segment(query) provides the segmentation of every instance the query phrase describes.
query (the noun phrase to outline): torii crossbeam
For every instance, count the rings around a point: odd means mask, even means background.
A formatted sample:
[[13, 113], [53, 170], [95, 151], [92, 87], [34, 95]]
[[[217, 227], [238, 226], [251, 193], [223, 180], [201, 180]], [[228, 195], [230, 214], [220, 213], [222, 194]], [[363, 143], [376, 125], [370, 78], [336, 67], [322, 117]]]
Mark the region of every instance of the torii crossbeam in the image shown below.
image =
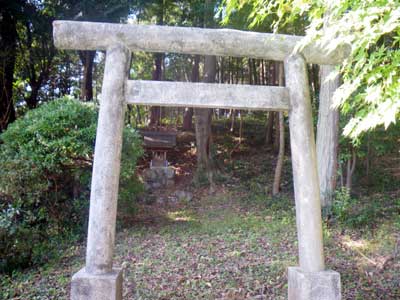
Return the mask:
[[[106, 58], [95, 149], [90, 202], [89, 225], [86, 258], [86, 266], [72, 277], [71, 300], [122, 300], [122, 270], [113, 267], [113, 257], [124, 112], [127, 103], [147, 105], [288, 111], [293, 171], [299, 253], [299, 267], [289, 267], [288, 273], [289, 289], [288, 300], [339, 300], [341, 296], [340, 276], [337, 272], [325, 270], [323, 250], [320, 196], [310, 96], [307, 72], [307, 63], [330, 65], [340, 64], [346, 56], [348, 48], [345, 44], [328, 54], [319, 44], [311, 44], [296, 52], [296, 47], [303, 37], [222, 29], [189, 28], [147, 25], [133, 25], [64, 21], [55, 21], [53, 25], [55, 46], [62, 49], [89, 50], [106, 50]], [[284, 61], [286, 87], [170, 82], [128, 80], [128, 74], [131, 52], [139, 50], [153, 52], [172, 52], [190, 54], [245, 57]]]

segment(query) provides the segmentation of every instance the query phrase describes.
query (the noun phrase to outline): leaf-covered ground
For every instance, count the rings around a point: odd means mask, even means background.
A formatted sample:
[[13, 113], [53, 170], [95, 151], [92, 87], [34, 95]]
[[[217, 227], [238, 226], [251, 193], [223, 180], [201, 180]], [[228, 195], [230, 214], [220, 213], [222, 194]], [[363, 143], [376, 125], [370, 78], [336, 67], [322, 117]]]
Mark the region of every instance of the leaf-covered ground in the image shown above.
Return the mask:
[[[118, 233], [115, 260], [117, 266], [122, 266], [124, 275], [124, 299], [222, 299], [287, 299], [287, 267], [297, 265], [297, 243], [289, 160], [285, 162], [282, 196], [273, 199], [267, 187], [271, 185], [274, 157], [258, 150], [240, 149], [244, 154], [229, 161], [213, 192], [207, 188], [190, 186], [185, 180], [180, 180], [177, 188], [191, 190], [195, 196], [190, 202], [142, 204], [135, 218], [125, 220]], [[327, 267], [341, 272], [343, 299], [381, 299], [389, 300], [400, 299], [400, 196], [398, 192], [388, 194], [372, 194], [364, 197], [367, 204], [380, 201], [379, 210], [374, 211], [361, 226], [356, 227], [333, 220], [324, 222], [324, 241]], [[1, 277], [0, 299], [69, 299], [70, 277], [84, 265], [84, 242], [61, 250], [59, 259], [44, 266]], [[360, 216], [366, 215], [362, 210]]]
[[[270, 207], [264, 203], [249, 206], [249, 201], [245, 201], [242, 194], [230, 191], [219, 191], [216, 195], [203, 197], [187, 204], [160, 207], [150, 206], [143, 208], [152, 217], [147, 219], [146, 225], [135, 225], [130, 228], [122, 230], [118, 235], [116, 250], [116, 264], [122, 266], [124, 271], [124, 299], [286, 299], [287, 282], [286, 275], [286, 267], [296, 265], [296, 238], [294, 212], [290, 199], [283, 198], [274, 200], [284, 202], [278, 207]], [[399, 222], [393, 219], [384, 221], [372, 231], [351, 230], [340, 227], [325, 228], [325, 244], [328, 267], [340, 271], [342, 278], [344, 299], [399, 299], [400, 295], [399, 257], [394, 255], [396, 241], [399, 237]], [[70, 276], [79, 269], [83, 262], [83, 247], [79, 245], [67, 249], [64, 257], [60, 261], [52, 263], [40, 268], [27, 270], [12, 277], [3, 277], [1, 292], [2, 299], [68, 299]]]

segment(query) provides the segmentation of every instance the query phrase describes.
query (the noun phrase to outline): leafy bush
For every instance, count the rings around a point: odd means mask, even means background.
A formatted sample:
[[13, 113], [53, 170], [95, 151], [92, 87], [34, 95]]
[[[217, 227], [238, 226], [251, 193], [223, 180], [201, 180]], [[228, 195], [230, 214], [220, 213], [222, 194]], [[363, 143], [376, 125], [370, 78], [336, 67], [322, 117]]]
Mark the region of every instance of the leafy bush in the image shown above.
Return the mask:
[[374, 194], [370, 197], [356, 198], [352, 197], [347, 189], [345, 188], [337, 191], [335, 197], [332, 208], [333, 215], [338, 222], [347, 226], [355, 228], [367, 227], [371, 227], [375, 226], [379, 219], [384, 219], [389, 218], [394, 215], [398, 215], [400, 211], [400, 202], [398, 199], [378, 194]]
[[[62, 99], [45, 104], [34, 110], [27, 112], [25, 116], [14, 122], [0, 137], [0, 271], [9, 271], [17, 267], [23, 267], [46, 259], [47, 245], [65, 235], [81, 233], [86, 230], [92, 163], [97, 121], [97, 110], [94, 105], [86, 104], [74, 100]], [[135, 167], [137, 159], [143, 153], [138, 135], [131, 129], [127, 128], [124, 131], [120, 186], [120, 199], [122, 203], [132, 203], [132, 191], [137, 192], [140, 188], [140, 183], [135, 177]]]
[[343, 222], [345, 223], [350, 219], [351, 213], [351, 209], [355, 204], [355, 199], [351, 198], [351, 196], [348, 189], [347, 188], [343, 188], [338, 190], [337, 190], [335, 194], [335, 198], [332, 207], [332, 212], [333, 214], [339, 222]]

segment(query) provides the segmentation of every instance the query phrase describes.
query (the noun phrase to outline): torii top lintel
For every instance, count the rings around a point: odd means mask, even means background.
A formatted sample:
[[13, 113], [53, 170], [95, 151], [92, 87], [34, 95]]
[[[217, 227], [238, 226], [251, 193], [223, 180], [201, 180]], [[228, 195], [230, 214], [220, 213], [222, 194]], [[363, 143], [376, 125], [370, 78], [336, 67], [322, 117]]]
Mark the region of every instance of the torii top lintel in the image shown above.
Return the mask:
[[[163, 52], [171, 52], [188, 54], [246, 57], [282, 61], [293, 52], [303, 37], [299, 36], [253, 32], [228, 29], [213, 29], [185, 27], [105, 23], [69, 21], [53, 21], [53, 34], [56, 47], [62, 49], [89, 50], [105, 50], [114, 44], [122, 44], [132, 51]], [[339, 64], [345, 59], [349, 52], [349, 45], [343, 45], [330, 52], [317, 43], [311, 43], [300, 51], [308, 63], [331, 65]]]

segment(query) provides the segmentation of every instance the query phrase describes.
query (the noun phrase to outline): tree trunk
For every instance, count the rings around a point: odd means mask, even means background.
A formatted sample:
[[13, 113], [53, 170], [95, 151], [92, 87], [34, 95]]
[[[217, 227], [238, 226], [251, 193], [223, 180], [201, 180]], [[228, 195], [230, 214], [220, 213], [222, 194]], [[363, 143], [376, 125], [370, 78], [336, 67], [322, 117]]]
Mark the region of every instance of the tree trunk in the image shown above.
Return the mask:
[[[40, 89], [45, 81], [46, 82], [49, 78], [52, 66], [52, 62], [56, 52], [54, 45], [50, 42], [47, 46], [48, 39], [51, 37], [45, 38], [49, 32], [44, 32], [41, 38], [38, 37], [34, 38], [33, 23], [29, 21], [25, 22], [26, 36], [25, 45], [26, 43], [27, 53], [22, 56], [28, 57], [24, 62], [24, 69], [29, 79], [28, 81], [31, 89], [29, 96], [25, 97], [25, 101], [30, 109], [36, 108], [40, 99], [38, 99]], [[41, 45], [42, 56], [38, 57], [34, 47], [37, 44]], [[47, 30], [51, 30], [50, 26]]]
[[[212, 172], [211, 171], [211, 155], [210, 151], [211, 141], [211, 125], [212, 109], [205, 108], [203, 109], [196, 108], [194, 110], [196, 121], [195, 120], [196, 132], [197, 156], [197, 166], [198, 170], [204, 170], [208, 173]], [[205, 56], [204, 73], [205, 71], [203, 82], [210, 83], [215, 82], [215, 74], [216, 56]]]
[[[266, 132], [265, 145], [270, 146], [268, 145], [273, 145], [273, 135], [274, 121], [276, 113], [272, 111], [268, 113], [268, 117], [267, 121]], [[276, 76], [275, 71], [276, 73], [275, 66], [275, 62], [271, 61], [268, 62], [267, 79], [267, 84], [273, 86], [277, 83], [275, 83]]]
[[[317, 157], [318, 175], [320, 183], [320, 192], [321, 206], [324, 212], [329, 212], [333, 201], [333, 195], [336, 189], [338, 168], [338, 148], [339, 126], [339, 111], [332, 108], [333, 102], [333, 96], [336, 90], [339, 86], [339, 75], [334, 66], [330, 65], [321, 65], [319, 75], [320, 79], [319, 100], [319, 109], [316, 144]], [[331, 7], [329, 5], [324, 20], [324, 28], [328, 25]], [[314, 79], [314, 89], [317, 90], [317, 83]], [[355, 160], [354, 165], [355, 168]]]
[[252, 75], [253, 72], [252, 69], [251, 59], [249, 57], [248, 62], [248, 73], [249, 71], [248, 76], [250, 86], [251, 85], [253, 84]]
[[280, 145], [280, 127], [279, 112], [274, 112], [275, 117], [274, 120], [274, 134], [275, 132], [273, 139], [273, 152], [277, 154], [279, 153]]
[[240, 111], [238, 112], [239, 116], [239, 142], [237, 143], [241, 144], [242, 143], [243, 135], [243, 121], [242, 112]]
[[221, 83], [224, 83], [224, 66], [225, 68], [224, 63], [224, 57], [221, 57], [220, 60], [219, 76], [219, 81], [217, 82]]
[[[152, 76], [152, 80], [154, 80], [158, 81], [162, 80], [162, 69], [164, 57], [165, 56], [161, 53], [155, 53], [154, 56], [154, 64]], [[161, 125], [161, 107], [157, 106], [154, 106], [150, 108], [150, 126], [154, 126]], [[159, 25], [163, 25], [164, 23], [164, 1], [160, 0], [158, 4], [159, 7], [156, 24]]]
[[[274, 65], [274, 76], [273, 74], [274, 81], [274, 85], [283, 86], [284, 82], [284, 76], [283, 65], [279, 62], [276, 61], [272, 62]], [[279, 118], [279, 114], [278, 112], [274, 112], [275, 120], [274, 119], [275, 125], [275, 136], [273, 139], [273, 149], [275, 153], [279, 153], [280, 145], [280, 126], [279, 122], [280, 122]]]
[[320, 79], [319, 112], [317, 130], [316, 148], [317, 150], [318, 172], [320, 184], [321, 204], [322, 208], [329, 211], [332, 204], [332, 198], [336, 187], [338, 167], [338, 143], [339, 121], [339, 111], [332, 108], [332, 101], [333, 95], [339, 84], [339, 77], [338, 73], [334, 78], [327, 80], [331, 73], [336, 71], [334, 66], [324, 65], [320, 67]]
[[269, 113], [268, 111], [268, 117], [267, 121], [266, 132], [265, 145], [271, 145], [273, 141], [273, 134], [274, 116], [274, 112], [270, 111]]
[[30, 86], [31, 88], [31, 92], [28, 98], [25, 98], [25, 100], [29, 109], [33, 109], [37, 107], [38, 102], [38, 98], [39, 90], [41, 86], [41, 84], [36, 84], [31, 83]]
[[253, 83], [256, 85], [260, 84], [259, 83], [259, 73], [257, 71], [256, 61], [255, 59], [251, 59], [252, 68], [253, 76], [254, 80], [253, 78]]
[[193, 108], [185, 108], [184, 112], [183, 121], [183, 131], [188, 131], [192, 130], [193, 126], [193, 121], [192, 123], [193, 115]]
[[140, 106], [138, 105], [136, 105], [136, 112], [137, 110], [136, 116], [137, 114], [136, 119], [136, 124], [141, 124], [142, 122], [141, 114], [140, 110]]
[[195, 121], [196, 136], [197, 158], [197, 168], [201, 170], [208, 170], [212, 167], [210, 162], [211, 158], [210, 148], [211, 144], [211, 126], [212, 109], [205, 109], [195, 108], [194, 111], [196, 120]]
[[79, 56], [83, 66], [83, 76], [81, 84], [81, 94], [80, 96], [81, 100], [85, 101], [89, 101], [93, 100], [93, 66], [94, 60], [96, 53], [96, 51], [88, 50], [86, 51], [79, 51]]
[[235, 119], [236, 113], [234, 109], [231, 109], [230, 112], [231, 121], [230, 132], [234, 133], [232, 132], [234, 132]]
[[319, 65], [312, 64], [309, 68], [310, 87], [312, 94], [316, 97], [312, 97], [315, 98], [319, 95], [320, 81]]
[[0, 107], [0, 132], [4, 131], [8, 126], [8, 124], [14, 121], [16, 117], [12, 95], [13, 89], [13, 78], [16, 56], [16, 42], [17, 38], [16, 21], [13, 15], [5, 9], [1, 9], [0, 12], [0, 86], [1, 90]]
[[[195, 119], [197, 163], [197, 174], [200, 175], [205, 172], [209, 183], [213, 185], [212, 172], [212, 168], [211, 143], [212, 142], [211, 133], [212, 109], [204, 108], [206, 109], [194, 109]], [[206, 56], [204, 66], [204, 75], [203, 82], [208, 83], [214, 83], [216, 75], [216, 56]], [[210, 0], [205, 0], [205, 14], [204, 23], [206, 27], [212, 27], [213, 21], [214, 1]]]
[[261, 77], [260, 75], [261, 81], [261, 85], [264, 85], [265, 83], [265, 78], [264, 61], [263, 58], [260, 62], [260, 71]]
[[28, 59], [25, 63], [27, 67], [27, 73], [29, 77], [29, 83], [31, 90], [29, 97], [25, 97], [25, 100], [29, 109], [36, 108], [38, 101], [38, 96], [39, 90], [41, 86], [41, 76], [37, 77], [35, 67], [35, 61], [33, 57], [33, 53], [32, 49], [33, 41], [32, 31], [31, 29], [32, 25], [29, 21], [25, 23], [26, 31], [26, 44], [28, 51], [27, 55]]
[[351, 156], [348, 160], [347, 163], [346, 182], [346, 188], [350, 194], [352, 187], [352, 177], [354, 173], [356, 164], [356, 150], [352, 147], [351, 152], [352, 150]]
[[279, 122], [279, 128], [280, 132], [279, 137], [279, 150], [277, 162], [275, 170], [273, 186], [272, 193], [274, 196], [278, 194], [280, 190], [280, 185], [282, 172], [284, 156], [285, 147], [284, 126], [284, 117], [282, 112], [278, 112]]
[[[186, 108], [184, 113], [183, 124], [183, 130], [185, 131], [189, 131], [193, 129], [192, 123], [193, 112], [193, 108]], [[192, 65], [191, 81], [194, 82], [198, 82], [199, 80], [199, 65], [200, 57], [199, 55], [195, 55], [194, 60], [193, 67]]]
[[[273, 184], [272, 193], [274, 196], [278, 194], [280, 190], [280, 185], [282, 173], [284, 157], [285, 147], [284, 121], [284, 117], [283, 112], [279, 112], [278, 114], [279, 134], [279, 150], [276, 168], [275, 169], [274, 180]], [[279, 86], [284, 86], [284, 70], [283, 63], [279, 63], [279, 67], [277, 68], [279, 73], [278, 76], [278, 80]]]
[[[159, 53], [155, 53], [157, 54], [154, 54], [154, 67], [152, 75], [152, 80], [155, 80], [160, 81], [162, 78], [162, 68], [163, 54]], [[161, 117], [161, 108], [158, 106], [152, 106], [150, 110], [150, 125], [160, 125], [161, 121], [160, 119]]]
[[366, 174], [365, 180], [368, 187], [370, 183], [370, 165], [371, 157], [370, 134], [368, 131], [367, 136], [367, 151], [365, 160], [366, 162], [366, 166], [365, 164], [366, 170], [365, 169]]

